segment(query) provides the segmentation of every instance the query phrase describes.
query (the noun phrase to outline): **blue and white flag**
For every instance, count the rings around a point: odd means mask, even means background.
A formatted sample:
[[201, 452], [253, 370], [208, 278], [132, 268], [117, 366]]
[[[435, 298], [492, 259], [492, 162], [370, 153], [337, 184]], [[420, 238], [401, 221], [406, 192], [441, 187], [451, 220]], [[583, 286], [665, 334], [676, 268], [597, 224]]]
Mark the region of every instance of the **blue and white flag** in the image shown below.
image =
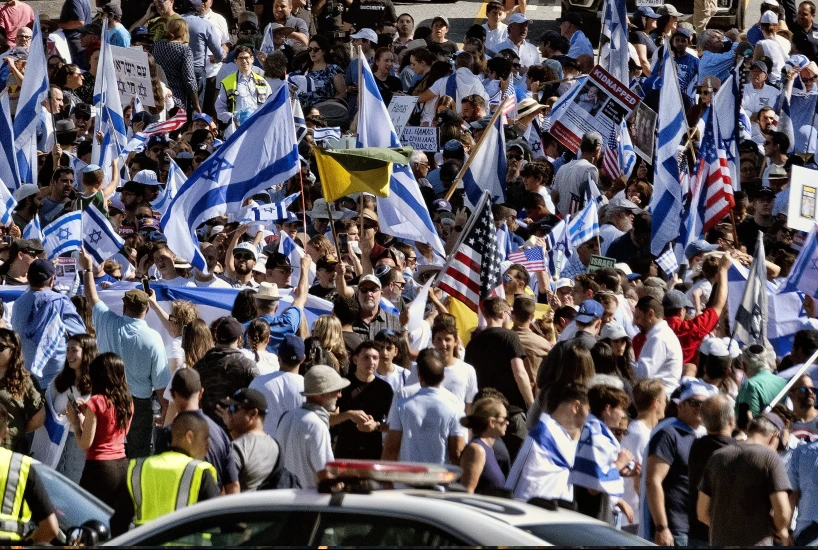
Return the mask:
[[[382, 232], [401, 238], [428, 244], [441, 256], [445, 257], [446, 253], [434, 226], [419, 187], [409, 166], [394, 164], [390, 181], [390, 193], [386, 198], [377, 197], [377, 208]], [[361, 64], [362, 81], [359, 85], [360, 100], [360, 109], [358, 113], [358, 146], [363, 147], [400, 147], [401, 145], [368, 63]]]
[[263, 38], [259, 50], [260, 51], [268, 55], [276, 51], [276, 49], [273, 38], [273, 32], [271, 24], [268, 24], [265, 28]]
[[504, 132], [501, 117], [497, 117], [493, 125], [486, 129], [486, 133], [482, 139], [482, 145], [474, 154], [472, 162], [462, 175], [462, 179], [467, 206], [473, 211], [476, 207], [485, 190], [490, 193], [492, 202], [501, 203], [505, 202], [506, 154]]
[[37, 239], [42, 242], [44, 238], [39, 218], [39, 214], [35, 214], [34, 218], [26, 225], [22, 232], [22, 237], [25, 239]]
[[740, 130], [739, 119], [741, 111], [741, 96], [739, 68], [743, 62], [743, 59], [731, 72], [729, 77], [715, 94], [712, 101], [715, 119], [714, 125], [718, 130], [718, 148], [725, 150], [730, 175], [734, 191], [740, 190], [739, 152]]
[[20, 185], [20, 178], [15, 149], [14, 129], [8, 95], [8, 89], [4, 89], [0, 94], [0, 184], [12, 190], [16, 190]]
[[592, 238], [600, 236], [600, 230], [598, 218], [598, 203], [594, 200], [589, 200], [583, 209], [572, 217], [568, 223], [567, 230], [571, 248], [575, 249]]
[[629, 180], [636, 165], [637, 157], [627, 125], [627, 123], [624, 119], [621, 123], [620, 139], [618, 143], [619, 163], [620, 169], [623, 175]]
[[794, 264], [791, 269], [787, 280], [787, 284], [792, 285], [800, 291], [814, 298], [818, 298], [818, 224], [809, 233]]
[[669, 245], [667, 248], [656, 260], [657, 265], [661, 268], [668, 278], [672, 277], [673, 273], [678, 272], [679, 266], [676, 255], [671, 247]]
[[[279, 252], [287, 256], [293, 269], [290, 281], [291, 286], [296, 287], [300, 278], [301, 260], [305, 256], [305, 251], [291, 238], [285, 233], [281, 233], [279, 244]], [[308, 277], [308, 285], [312, 285], [316, 275], [316, 267], [314, 262], [311, 262]]]
[[49, 384], [44, 395], [45, 420], [44, 425], [35, 431], [31, 447], [31, 453], [34, 458], [50, 468], [56, 469], [62, 456], [63, 449], [70, 430], [69, 422], [65, 414], [57, 414], [54, 399], [56, 390], [53, 384]]
[[140, 97], [134, 97], [133, 113], [135, 114], [147, 111], [143, 104], [139, 98]]
[[551, 126], [556, 122], [560, 120], [579, 93], [587, 79], [587, 75], [585, 75], [577, 78], [569, 89], [562, 95], [557, 100], [552, 107], [549, 117], [549, 121]]
[[[37, 183], [37, 139], [36, 132], [43, 109], [42, 103], [47, 97], [49, 87], [47, 71], [47, 65], [40, 25], [39, 13], [35, 13], [35, 18], [32, 28], [33, 33], [30, 43], [24, 79], [20, 88], [20, 93], [13, 125], [15, 140], [15, 148], [20, 178], [21, 183]], [[9, 186], [14, 182], [4, 182]]]
[[[95, 139], [92, 146], [92, 163], [102, 166], [106, 180], [102, 187], [106, 187], [112, 178], [109, 168], [114, 159], [120, 156], [128, 143], [127, 134], [117, 82], [113, 56], [110, 45], [107, 38], [102, 41], [99, 58], [97, 75], [94, 86], [93, 103], [97, 110], [98, 115], [95, 119], [95, 131], [101, 131], [103, 135], [101, 144]], [[103, 20], [102, 37], [107, 36], [107, 20]]]
[[296, 136], [296, 141], [300, 143], [306, 135], [308, 128], [307, 129], [305, 118], [302, 107], [299, 100], [296, 97], [293, 101], [293, 118]]
[[83, 235], [84, 233], [83, 244], [85, 251], [89, 253], [97, 264], [101, 264], [106, 260], [120, 252], [125, 243], [124, 239], [112, 228], [107, 218], [91, 203], [83, 212], [82, 217]]
[[162, 218], [162, 226], [168, 239], [168, 247], [203, 273], [207, 273], [206, 261], [199, 249], [195, 231], [201, 223], [232, 210], [238, 210], [246, 199], [264, 189], [282, 184], [298, 173], [300, 166], [289, 98], [288, 86], [281, 86], [219, 149], [199, 166], [178, 191]]
[[[280, 202], [245, 207], [237, 213], [231, 213], [229, 217], [233, 221], [243, 224], [257, 222], [281, 220], [287, 218], [288, 208], [301, 193], [297, 192], [286, 197]], [[274, 231], [274, 225], [272, 224]]]
[[680, 147], [688, 129], [685, 117], [685, 111], [681, 92], [679, 87], [675, 61], [670, 55], [669, 43], [665, 42], [661, 83], [656, 156], [654, 167], [654, 186], [649, 208], [652, 217], [651, 232], [651, 253], [656, 256], [660, 255], [668, 244], [679, 235], [679, 224], [682, 208], [682, 201], [679, 180], [680, 175], [679, 158]]
[[82, 212], [76, 211], [62, 215], [47, 226], [43, 232], [43, 245], [48, 259], [53, 259], [64, 253], [80, 249], [82, 244]]
[[735, 318], [734, 332], [737, 338], [747, 346], [754, 344], [765, 346], [767, 337], [767, 277], [763, 239], [763, 235], [759, 230], [759, 235], [745, 288]]
[[0, 223], [7, 227], [13, 220], [12, 215], [15, 208], [16, 208], [17, 202], [14, 198], [9, 189], [0, 180]]
[[624, 492], [624, 482], [616, 465], [616, 461], [620, 452], [620, 444], [607, 426], [593, 414], [589, 414], [580, 436], [573, 468], [569, 477], [569, 483], [595, 491], [606, 493], [613, 497], [620, 497]]
[[168, 175], [166, 184], [157, 197], [151, 204], [154, 211], [158, 212], [161, 218], [165, 213], [172, 200], [187, 179], [180, 167], [171, 158], [170, 162]]
[[551, 231], [545, 238], [547, 245], [548, 271], [552, 277], [557, 277], [573, 253], [568, 230], [568, 224], [571, 216], [567, 216], [551, 229]]
[[60, 314], [55, 307], [50, 306], [51, 310], [40, 341], [38, 344], [30, 370], [31, 373], [38, 378], [42, 376], [44, 369], [59, 350], [62, 341], [66, 332], [66, 328], [61, 318]]
[[338, 127], [328, 127], [326, 128], [317, 128], [313, 129], [313, 138], [316, 143], [322, 141], [333, 139], [334, 140], [341, 140], [341, 129]]
[[625, 2], [618, 0], [606, 0], [603, 12], [602, 35], [605, 42], [601, 47], [600, 60], [601, 66], [626, 87], [630, 81], [630, 73], [628, 69], [629, 54], [627, 12]]
[[790, 143], [790, 146], [787, 152], [788, 154], [792, 154], [795, 144], [795, 137], [791, 115], [790, 98], [789, 94], [787, 92], [787, 85], [783, 86], [779, 97], [778, 104], [779, 120], [777, 126], [777, 130], [787, 135]]

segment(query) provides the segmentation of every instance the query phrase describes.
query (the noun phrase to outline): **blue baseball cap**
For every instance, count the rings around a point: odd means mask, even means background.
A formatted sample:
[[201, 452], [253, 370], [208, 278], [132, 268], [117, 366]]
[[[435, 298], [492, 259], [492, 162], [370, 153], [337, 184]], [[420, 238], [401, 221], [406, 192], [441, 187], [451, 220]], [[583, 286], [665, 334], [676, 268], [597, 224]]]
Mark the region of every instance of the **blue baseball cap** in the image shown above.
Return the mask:
[[206, 121], [209, 126], [212, 122], [212, 118], [207, 114], [205, 113], [197, 113], [193, 116], [192, 121], [202, 120]]
[[704, 253], [714, 251], [719, 248], [719, 244], [712, 244], [703, 239], [699, 239], [689, 244], [685, 250], [685, 256], [689, 259]]
[[604, 312], [604, 308], [601, 303], [591, 299], [581, 302], [575, 321], [586, 324], [591, 322], [596, 319], [601, 318]]
[[296, 362], [302, 360], [305, 356], [305, 347], [303, 339], [296, 335], [288, 335], [279, 346], [278, 352], [278, 356], [282, 359], [290, 363]]
[[647, 6], [640, 6], [635, 10], [634, 14], [645, 18], [657, 19], [661, 17], [659, 14], [654, 11], [651, 7]]

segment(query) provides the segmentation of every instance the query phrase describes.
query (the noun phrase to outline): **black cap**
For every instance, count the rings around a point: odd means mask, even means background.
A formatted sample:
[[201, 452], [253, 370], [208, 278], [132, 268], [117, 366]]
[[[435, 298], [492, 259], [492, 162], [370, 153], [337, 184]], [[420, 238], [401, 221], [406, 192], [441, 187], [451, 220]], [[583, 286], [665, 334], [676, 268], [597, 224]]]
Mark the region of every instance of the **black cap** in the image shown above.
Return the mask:
[[12, 243], [17, 249], [17, 251], [24, 252], [29, 252], [39, 254], [44, 252], [43, 245], [39, 239], [17, 239]]
[[138, 194], [136, 195], [141, 195], [143, 191], [143, 185], [134, 181], [126, 181], [125, 184], [117, 188], [116, 191], [119, 192], [125, 191], [131, 193]]
[[775, 199], [775, 192], [768, 187], [762, 187], [756, 191], [753, 195], [753, 199]]
[[328, 271], [334, 271], [335, 267], [339, 262], [337, 257], [333, 255], [325, 255], [320, 258], [316, 263], [316, 269], [322, 269]]
[[29, 267], [27, 275], [27, 279], [30, 285], [39, 287], [55, 276], [56, 272], [53, 262], [45, 259], [36, 259]]
[[567, 12], [562, 17], [555, 19], [559, 23], [565, 21], [569, 22], [578, 27], [582, 27], [583, 21], [581, 15], [575, 12]]
[[292, 267], [289, 258], [285, 255], [279, 252], [276, 252], [268, 256], [265, 266], [265, 269], [273, 269], [277, 267], [285, 267], [289, 268]]
[[80, 34], [89, 34], [94, 35], [101, 36], [102, 31], [102, 27], [100, 23], [96, 22], [91, 22], [79, 28], [77, 31]]
[[215, 333], [216, 342], [225, 344], [234, 342], [244, 335], [244, 326], [234, 317], [230, 316], [223, 319], [216, 328]]
[[226, 398], [226, 403], [229, 405], [237, 405], [249, 409], [256, 409], [265, 414], [267, 413], [267, 404], [265, 396], [260, 392], [254, 389], [248, 388], [238, 389], [231, 397]]

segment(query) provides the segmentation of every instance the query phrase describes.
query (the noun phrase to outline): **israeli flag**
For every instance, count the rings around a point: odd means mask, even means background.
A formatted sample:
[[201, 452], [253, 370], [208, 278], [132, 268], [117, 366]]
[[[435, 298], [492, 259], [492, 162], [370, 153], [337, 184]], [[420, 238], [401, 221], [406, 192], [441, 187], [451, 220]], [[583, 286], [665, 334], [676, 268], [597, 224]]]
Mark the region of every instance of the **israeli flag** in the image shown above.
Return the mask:
[[475, 154], [471, 163], [462, 176], [463, 183], [467, 205], [474, 211], [483, 194], [484, 189], [490, 192], [492, 203], [503, 203], [505, 199], [506, 157], [505, 140], [501, 117], [496, 117], [494, 124], [486, 130], [486, 135], [482, 139], [482, 144]]
[[[39, 214], [35, 214], [35, 216], [25, 227], [22, 232], [22, 237], [25, 239], [37, 239], [42, 242], [44, 238], [39, 218]], [[0, 190], [0, 194], [2, 194], [2, 190]]]
[[265, 28], [262, 42], [258, 50], [268, 55], [276, 51], [273, 39], [273, 31], [270, 23]]
[[[291, 286], [296, 287], [300, 278], [301, 260], [305, 256], [305, 251], [291, 238], [286, 233], [282, 233], [279, 242], [279, 252], [287, 256], [293, 269], [290, 281]], [[314, 262], [310, 264], [310, 270], [308, 276], [308, 285], [312, 285], [316, 275], [316, 268]]]
[[97, 264], [101, 264], [106, 260], [120, 252], [125, 243], [124, 239], [118, 235], [111, 226], [107, 218], [92, 204], [82, 213], [82, 224], [84, 233], [83, 244], [85, 251], [89, 253]]
[[669, 43], [665, 41], [658, 121], [656, 160], [654, 167], [654, 186], [649, 208], [653, 221], [651, 229], [651, 253], [655, 256], [659, 256], [668, 244], [679, 235], [679, 220], [681, 216], [682, 206], [681, 188], [679, 184], [680, 172], [678, 157], [682, 141], [688, 130], [685, 118], [685, 111], [677, 75], [675, 61], [670, 55]]
[[765, 345], [767, 337], [767, 283], [763, 235], [759, 230], [759, 236], [750, 269], [749, 275], [735, 319], [734, 331], [737, 338], [746, 345], [756, 344]]
[[0, 223], [7, 227], [12, 221], [12, 215], [17, 203], [13, 196], [2, 180], [0, 180]]
[[629, 180], [636, 165], [637, 156], [633, 146], [630, 134], [627, 127], [627, 123], [624, 119], [621, 123], [620, 139], [618, 142], [618, 149], [620, 168], [624, 176]]
[[[20, 178], [15, 148], [14, 130], [8, 96], [8, 88], [0, 93], [0, 182], [9, 189], [14, 190], [20, 187]], [[6, 224], [9, 222], [2, 222]]]
[[[743, 60], [732, 69], [729, 77], [715, 94], [712, 101], [715, 120], [714, 125], [718, 130], [718, 138], [720, 147], [726, 151], [728, 168], [734, 191], [741, 190], [739, 163], [739, 138], [740, 132], [739, 121], [741, 110], [741, 78], [739, 74], [739, 68], [743, 62]], [[796, 142], [791, 136], [791, 144]], [[789, 124], [792, 133], [792, 120]], [[749, 132], [750, 125], [746, 126]]]
[[341, 131], [339, 127], [328, 127], [326, 128], [315, 128], [313, 131], [313, 137], [315, 142], [318, 142], [328, 140], [341, 140]]
[[[14, 119], [13, 129], [15, 138], [14, 142], [21, 183], [37, 183], [37, 140], [36, 131], [43, 108], [42, 103], [47, 97], [49, 88], [47, 70], [47, 64], [41, 32], [39, 14], [35, 12], [35, 17], [32, 29], [33, 33], [28, 54], [24, 80], [20, 88], [20, 94]], [[7, 185], [15, 183], [12, 181], [6, 181]]]
[[296, 141], [300, 143], [307, 133], [307, 128], [303, 111], [300, 101], [297, 98], [293, 100], [293, 118], [296, 135]]
[[553, 277], [557, 277], [566, 263], [571, 257], [573, 253], [568, 230], [568, 224], [570, 220], [570, 216], [566, 215], [566, 217], [553, 227], [550, 233], [545, 237], [548, 251], [547, 254], [549, 274]]
[[178, 190], [185, 182], [187, 178], [177, 164], [171, 158], [166, 186], [162, 189], [157, 197], [151, 204], [153, 210], [159, 213], [160, 217], [164, 215], [167, 209]]
[[30, 371], [36, 377], [41, 377], [46, 366], [56, 354], [65, 335], [66, 330], [59, 313], [53, 306], [48, 306], [52, 308], [44, 332], [36, 350]]
[[620, 445], [608, 427], [596, 416], [589, 414], [580, 436], [573, 468], [569, 477], [569, 483], [595, 491], [606, 493], [612, 497], [619, 497], [624, 494], [624, 482], [616, 465], [616, 461], [620, 452]]
[[68, 420], [65, 415], [57, 413], [54, 403], [55, 386], [51, 383], [47, 388], [44, 395], [45, 417], [45, 424], [35, 431], [31, 447], [31, 452], [33, 457], [48, 467], [56, 469], [59, 463], [70, 428]]
[[82, 212], [74, 211], [63, 215], [48, 225], [43, 232], [43, 245], [48, 258], [53, 259], [64, 253], [80, 249], [82, 244], [81, 236], [82, 234]]
[[282, 184], [298, 173], [300, 166], [289, 98], [288, 86], [281, 86], [217, 151], [201, 164], [181, 187], [162, 217], [162, 226], [168, 239], [168, 247], [202, 272], [207, 273], [206, 261], [199, 249], [195, 231], [198, 226], [205, 221], [240, 208], [246, 199], [264, 189]]
[[[399, 238], [426, 243], [431, 246], [442, 257], [446, 256], [443, 244], [436, 231], [418, 185], [409, 166], [394, 165], [390, 182], [390, 193], [386, 198], [377, 197], [377, 207], [382, 231]], [[358, 113], [358, 146], [363, 147], [397, 147], [401, 145], [368, 63], [361, 64], [362, 80], [359, 86], [360, 100], [360, 109]]]
[[600, 58], [602, 66], [615, 78], [626, 85], [630, 82], [628, 63], [630, 57], [628, 43], [627, 12], [625, 2], [618, 0], [606, 0], [605, 4], [602, 31], [603, 37], [608, 40], [601, 48]]
[[[93, 102], [99, 113], [95, 120], [95, 131], [103, 133], [102, 143], [93, 139], [92, 152], [92, 163], [101, 166], [104, 171], [106, 179], [103, 188], [109, 184], [111, 175], [108, 170], [113, 160], [119, 156], [128, 144], [127, 131], [125, 126], [120, 96], [118, 89], [113, 57], [107, 38], [102, 43], [98, 65], [98, 72], [94, 87]], [[102, 36], [106, 37], [107, 29], [107, 20], [103, 20]]]
[[242, 224], [255, 222], [268, 221], [274, 221], [287, 218], [287, 209], [295, 200], [300, 195], [299, 191], [284, 198], [281, 202], [245, 207], [237, 213], [231, 213], [229, 217], [231, 221], [236, 221]]
[[787, 283], [793, 286], [802, 292], [814, 298], [818, 298], [818, 226], [815, 226], [809, 233], [805, 242], [788, 276]]
[[586, 206], [571, 219], [567, 226], [567, 230], [571, 248], [575, 249], [592, 238], [600, 236], [600, 231], [598, 219], [598, 203], [594, 200], [590, 200], [586, 202]]

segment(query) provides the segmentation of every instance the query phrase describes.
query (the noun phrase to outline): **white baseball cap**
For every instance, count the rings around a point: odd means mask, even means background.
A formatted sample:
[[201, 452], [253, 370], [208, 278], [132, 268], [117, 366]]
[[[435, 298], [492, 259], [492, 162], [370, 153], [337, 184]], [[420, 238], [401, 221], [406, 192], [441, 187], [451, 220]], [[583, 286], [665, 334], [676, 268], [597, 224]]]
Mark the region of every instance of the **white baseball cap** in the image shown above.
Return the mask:
[[154, 186], [160, 186], [157, 175], [153, 170], [146, 170], [148, 169], [137, 172], [132, 181], [145, 185]]
[[508, 24], [523, 24], [528, 22], [529, 20], [524, 14], [520, 13], [516, 13], [511, 15], [508, 20]]
[[568, 278], [560, 278], [555, 284], [555, 291], [565, 287], [573, 288], [574, 286], [574, 282], [572, 279]]
[[249, 252], [253, 255], [254, 260], [258, 260], [258, 250], [256, 246], [249, 242], [243, 242], [236, 245], [233, 249], [233, 255], [237, 251], [241, 250]]
[[26, 198], [38, 194], [39, 190], [38, 185], [34, 184], [24, 184], [14, 191], [13, 196], [18, 203], [24, 200]]
[[760, 19], [760, 23], [765, 24], [778, 24], [779, 22], [777, 14], [772, 11], [767, 11], [762, 14]]
[[365, 39], [373, 43], [378, 43], [378, 37], [376, 33], [371, 29], [367, 28], [363, 28], [356, 33], [350, 36], [353, 39]]

